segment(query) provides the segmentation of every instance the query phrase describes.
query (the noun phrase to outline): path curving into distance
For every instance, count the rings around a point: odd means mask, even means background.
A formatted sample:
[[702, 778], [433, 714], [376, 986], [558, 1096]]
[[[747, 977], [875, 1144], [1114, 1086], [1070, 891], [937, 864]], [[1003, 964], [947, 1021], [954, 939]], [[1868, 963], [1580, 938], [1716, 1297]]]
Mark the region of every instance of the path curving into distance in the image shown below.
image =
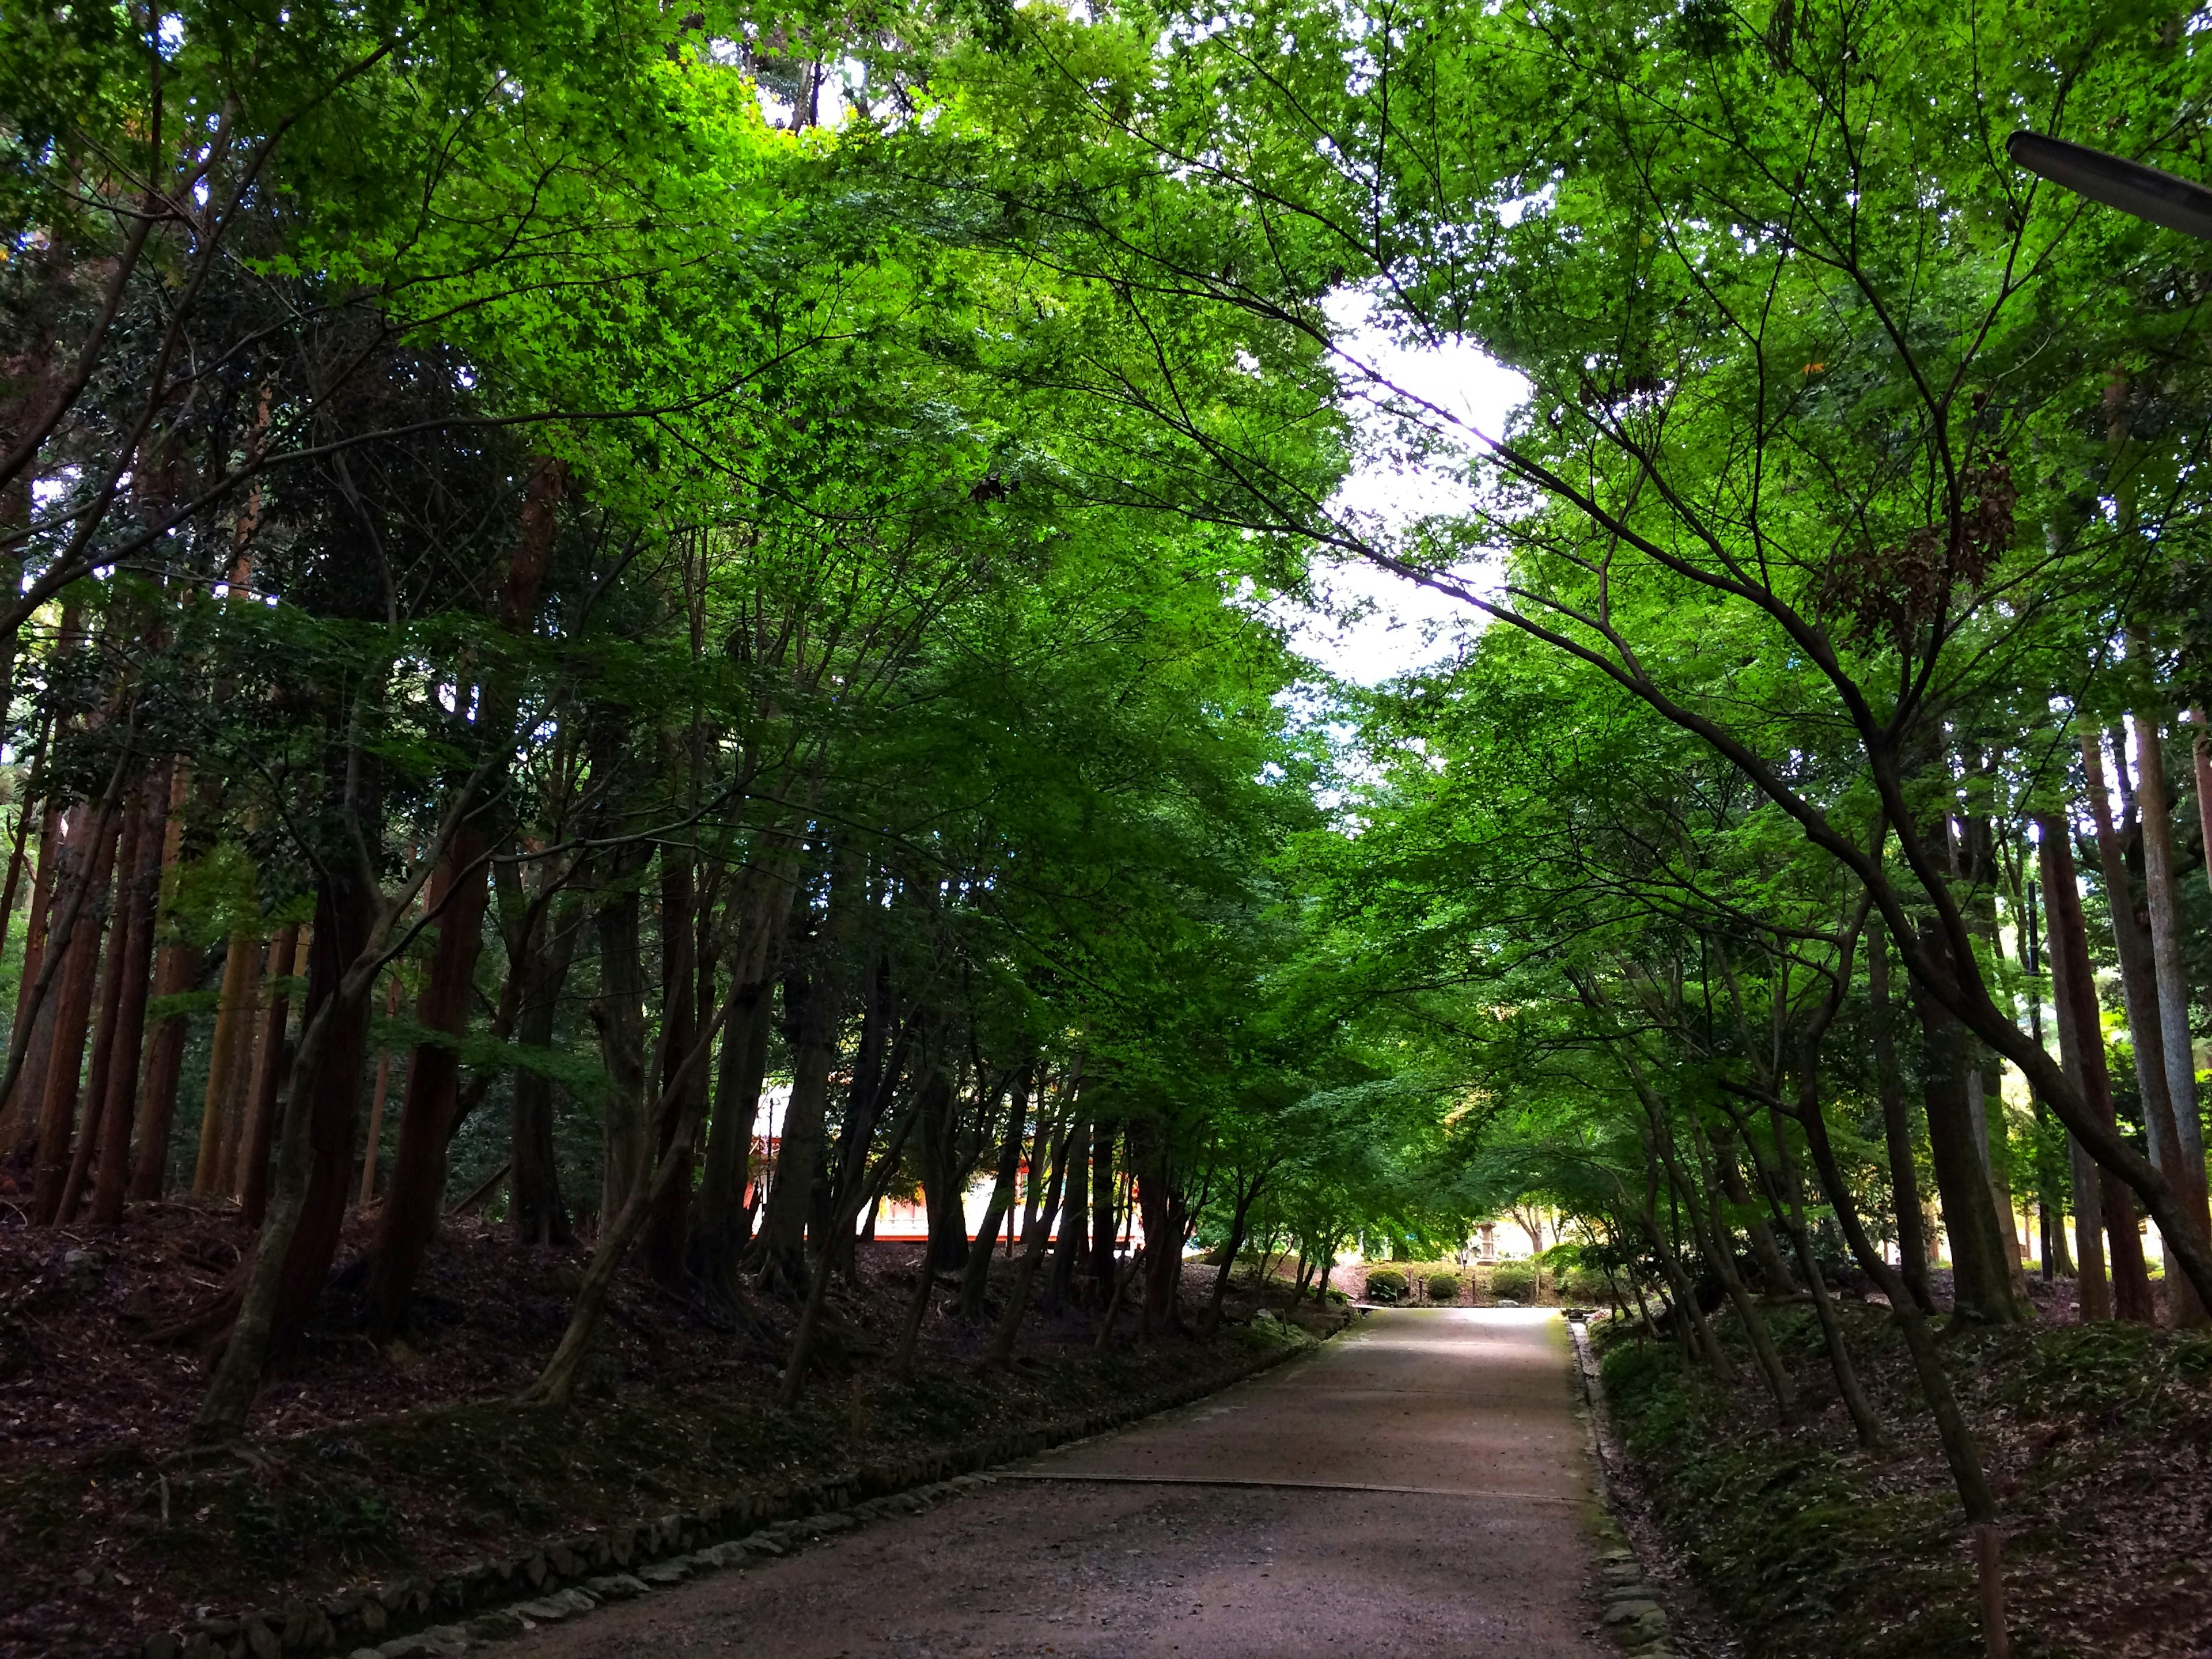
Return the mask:
[[1601, 1659], [1614, 1651], [1592, 1633], [1597, 1600], [1587, 1508], [1595, 1501], [1565, 1334], [1557, 1316], [1516, 1310], [1379, 1311], [1316, 1354], [1182, 1410], [999, 1472], [1000, 1485], [924, 1514], [886, 1519], [793, 1554], [536, 1631], [494, 1650], [514, 1659], [586, 1659], [738, 1655], [761, 1659], [939, 1659], [1049, 1654], [1093, 1658], [1271, 1659], [1449, 1656], [1453, 1659]]

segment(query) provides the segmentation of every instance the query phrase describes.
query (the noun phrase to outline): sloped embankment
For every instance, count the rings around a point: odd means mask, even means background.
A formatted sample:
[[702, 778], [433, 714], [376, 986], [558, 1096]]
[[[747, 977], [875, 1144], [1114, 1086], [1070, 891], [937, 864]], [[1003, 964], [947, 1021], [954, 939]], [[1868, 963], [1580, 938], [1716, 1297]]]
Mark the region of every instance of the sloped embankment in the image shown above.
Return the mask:
[[[1885, 1454], [1860, 1453], [1836, 1397], [1808, 1310], [1776, 1311], [1774, 1333], [1794, 1364], [1808, 1408], [1798, 1426], [1781, 1428], [1745, 1352], [1741, 1388], [1724, 1389], [1671, 1346], [1620, 1337], [1607, 1345], [1603, 1371], [1614, 1422], [1656, 1519], [1757, 1654], [1781, 1659], [1962, 1659], [1983, 1652], [1964, 1530], [1929, 1417], [1884, 1311], [1849, 1308], [1852, 1348], [1895, 1445]], [[2212, 1651], [2212, 1336], [2106, 1324], [1953, 1334], [1945, 1343], [1946, 1363], [1973, 1423], [2002, 1507], [2009, 1631], [2021, 1659], [2134, 1659]]]
[[[0, 1377], [0, 1655], [10, 1659], [145, 1651], [338, 1653], [571, 1581], [973, 1469], [1196, 1396], [1305, 1346], [1309, 1334], [1259, 1321], [1241, 1286], [1215, 1340], [1166, 1340], [1093, 1354], [1089, 1315], [1030, 1321], [1012, 1365], [982, 1372], [974, 1364], [988, 1329], [933, 1316], [914, 1380], [895, 1382], [883, 1361], [912, 1291], [913, 1262], [887, 1247], [865, 1261], [862, 1293], [835, 1296], [836, 1339], [810, 1391], [790, 1413], [774, 1407], [788, 1310], [770, 1304], [712, 1322], [635, 1279], [625, 1280], [580, 1401], [567, 1413], [515, 1409], [506, 1401], [560, 1334], [568, 1253], [520, 1250], [501, 1237], [457, 1232], [441, 1247], [412, 1343], [380, 1353], [356, 1334], [339, 1298], [265, 1393], [247, 1446], [204, 1457], [177, 1450], [201, 1377], [191, 1356], [146, 1337], [196, 1280], [217, 1272], [222, 1218], [177, 1213], [165, 1227], [89, 1241], [0, 1231], [0, 1307], [9, 1348], [33, 1361]], [[1301, 1313], [1322, 1329], [1343, 1316]]]

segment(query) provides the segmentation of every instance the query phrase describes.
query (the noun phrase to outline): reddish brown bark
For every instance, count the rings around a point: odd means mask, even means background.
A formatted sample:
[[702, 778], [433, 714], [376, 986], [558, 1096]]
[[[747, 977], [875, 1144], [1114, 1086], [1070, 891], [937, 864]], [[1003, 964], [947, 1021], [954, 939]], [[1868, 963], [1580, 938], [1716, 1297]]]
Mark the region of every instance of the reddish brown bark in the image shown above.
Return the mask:
[[270, 1153], [284, 1072], [285, 1030], [289, 1013], [289, 998], [280, 984], [295, 972], [301, 928], [295, 923], [281, 929], [270, 948], [268, 966], [267, 1006], [258, 1035], [247, 1097], [246, 1127], [242, 1145], [239, 1183], [242, 1212], [249, 1226], [258, 1228], [264, 1218], [268, 1199]]
[[58, 801], [48, 801], [44, 810], [26, 937], [26, 952], [11, 1030], [21, 1031], [27, 1019], [35, 1018], [41, 1029], [32, 1031], [23, 1067], [10, 1097], [0, 1106], [0, 1156], [34, 1143], [38, 1106], [43, 1092], [43, 1057], [50, 1038], [53, 1004], [49, 997], [33, 1013], [34, 988], [43, 969], [52, 908], [52, 893], [67, 861], [63, 809]]
[[122, 920], [115, 951], [121, 963], [123, 979], [100, 1115], [100, 1141], [90, 1216], [94, 1224], [112, 1225], [122, 1219], [150, 980], [155, 907], [161, 875], [170, 768], [157, 768], [138, 804], [139, 828], [137, 857], [127, 872], [122, 894]]
[[57, 1220], [64, 1224], [73, 1219], [90, 1178], [94, 1157], [101, 1141], [129, 956], [125, 938], [131, 883], [138, 865], [144, 830], [143, 787], [128, 797], [123, 809], [112, 897], [108, 908], [112, 923], [109, 945], [101, 962], [89, 1066], [82, 1096], [84, 1110], [57, 1212]]
[[[278, 1341], [297, 1328], [319, 1297], [330, 1271], [343, 1225], [352, 1164], [361, 1075], [366, 1057], [371, 1000], [365, 995], [335, 1011], [330, 1035], [312, 1083], [310, 1130], [312, 1168], [301, 1220], [287, 1254], [273, 1322]], [[326, 878], [319, 902], [309, 957], [308, 1010], [335, 996], [346, 969], [362, 954], [375, 921], [376, 894], [350, 881]]]
[[[2073, 855], [2065, 823], [2057, 814], [2038, 817], [2054, 986], [2063, 1052], [2069, 1070], [2078, 1069], [2080, 1087], [2091, 1109], [2106, 1124], [2116, 1121]], [[2116, 1176], [2100, 1171], [2095, 1178], [2095, 1200], [2110, 1237], [2113, 1310], [2123, 1319], [2148, 1322], [2155, 1316], [2141, 1239], [2135, 1228], [2132, 1194]], [[2084, 1318], [2094, 1317], [2085, 1279]], [[2076, 1167], [2085, 1175], [2091, 1167], [2084, 1158]]]
[[57, 1219], [70, 1165], [70, 1155], [106, 907], [104, 897], [112, 871], [120, 813], [101, 813], [88, 805], [86, 811], [86, 885], [50, 1000], [55, 1012], [40, 1103], [32, 1212], [33, 1224], [50, 1225]]
[[196, 1198], [217, 1194], [228, 1187], [227, 1144], [235, 1145], [231, 1110], [241, 1027], [250, 1009], [258, 942], [244, 932], [233, 933], [228, 941], [210, 1050], [192, 1190]]
[[[448, 1042], [417, 1044], [410, 1059], [393, 1168], [374, 1246], [367, 1299], [370, 1332], [381, 1340], [404, 1325], [416, 1275], [435, 1232], [450, 1133], [459, 1103], [459, 1053]], [[420, 1023], [451, 1039], [466, 1030], [488, 895], [488, 857], [492, 844], [479, 812], [459, 826], [434, 881], [428, 903], [440, 918], [439, 942], [416, 1011]], [[499, 623], [509, 635], [530, 633], [556, 537], [566, 473], [558, 460], [542, 456], [529, 482], [519, 521], [517, 546], [499, 600]], [[512, 732], [520, 696], [510, 675], [489, 675], [479, 698], [478, 726], [506, 741]]]
[[[171, 1014], [157, 1021], [147, 1048], [138, 1103], [134, 1153], [128, 1197], [141, 1202], [159, 1200], [165, 1188], [170, 1137], [187, 1027], [185, 1016]], [[184, 823], [182, 811], [191, 786], [189, 763], [178, 762], [171, 780], [161, 855], [162, 880], [180, 860]], [[190, 988], [198, 953], [181, 941], [163, 945], [158, 955], [153, 990], [156, 999], [177, 995]]]
[[[367, 1293], [368, 1328], [374, 1340], [387, 1340], [404, 1325], [416, 1279], [434, 1235], [446, 1170], [447, 1131], [459, 1097], [459, 1060], [455, 1047], [424, 1042], [412, 1050], [402, 1106], [398, 1141], [374, 1243]], [[487, 850], [481, 830], [465, 823], [434, 877], [428, 899], [428, 913], [439, 918], [438, 942], [416, 1012], [418, 1024], [456, 1039], [466, 1030], [487, 893], [482, 861]]]

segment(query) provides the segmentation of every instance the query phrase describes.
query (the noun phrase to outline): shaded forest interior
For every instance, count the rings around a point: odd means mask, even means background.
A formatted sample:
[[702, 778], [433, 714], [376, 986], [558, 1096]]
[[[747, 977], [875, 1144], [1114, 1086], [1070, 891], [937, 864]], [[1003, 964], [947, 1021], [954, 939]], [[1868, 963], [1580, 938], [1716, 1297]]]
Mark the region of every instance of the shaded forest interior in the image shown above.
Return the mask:
[[[1150, 9], [955, 3], [805, 15], [750, 6], [9, 8], [0, 36], [0, 1531], [53, 1567], [0, 1622], [15, 1651], [113, 1644], [133, 1617], [182, 1619], [196, 1561], [301, 1582], [613, 1510], [708, 1445], [697, 1481], [974, 1437], [1115, 1395], [1218, 1376], [1370, 1285], [1425, 1305], [1547, 1299], [1595, 1307], [1651, 1504], [1757, 1644], [1951, 1654], [1996, 1638], [2007, 1587], [2027, 1652], [2210, 1639], [2177, 1581], [2212, 1572], [2201, 1484], [2212, 1255], [2200, 1060], [2212, 1013], [2212, 568], [2206, 555], [2209, 245], [2024, 171], [2003, 144], [2022, 128], [2207, 179], [2208, 24], [2149, 9], [1680, 3]], [[501, 1424], [541, 1451], [589, 1420], [579, 1473], [467, 1520], [454, 1493], [344, 1449], [416, 1422]], [[2097, 1559], [2169, 1626], [2100, 1620], [2051, 1553], [2069, 1503], [2140, 1547]], [[1905, 1624], [1832, 1589], [1908, 1538], [1942, 1569], [1903, 1567]], [[230, 1492], [181, 1540], [178, 1482]]]

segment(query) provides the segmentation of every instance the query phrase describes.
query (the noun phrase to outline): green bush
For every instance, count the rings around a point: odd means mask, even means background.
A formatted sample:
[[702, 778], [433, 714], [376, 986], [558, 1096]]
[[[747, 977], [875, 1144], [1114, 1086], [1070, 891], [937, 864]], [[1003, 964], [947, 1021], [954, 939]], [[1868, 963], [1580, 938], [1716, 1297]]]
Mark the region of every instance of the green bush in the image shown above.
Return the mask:
[[1453, 1274], [1439, 1273], [1426, 1279], [1425, 1291], [1428, 1301], [1437, 1304], [1456, 1304], [1460, 1295], [1460, 1280]]
[[1565, 1299], [1571, 1305], [1582, 1307], [1604, 1307], [1611, 1304], [1612, 1287], [1602, 1273], [1577, 1266], [1565, 1276], [1562, 1285]]
[[1492, 1298], [1509, 1299], [1524, 1305], [1531, 1304], [1535, 1299], [1538, 1281], [1536, 1269], [1530, 1263], [1516, 1261], [1501, 1263], [1492, 1271], [1490, 1288]]
[[1368, 1273], [1366, 1283], [1366, 1300], [1371, 1303], [1395, 1304], [1405, 1300], [1409, 1293], [1409, 1282], [1405, 1273], [1395, 1269], [1373, 1269]]

